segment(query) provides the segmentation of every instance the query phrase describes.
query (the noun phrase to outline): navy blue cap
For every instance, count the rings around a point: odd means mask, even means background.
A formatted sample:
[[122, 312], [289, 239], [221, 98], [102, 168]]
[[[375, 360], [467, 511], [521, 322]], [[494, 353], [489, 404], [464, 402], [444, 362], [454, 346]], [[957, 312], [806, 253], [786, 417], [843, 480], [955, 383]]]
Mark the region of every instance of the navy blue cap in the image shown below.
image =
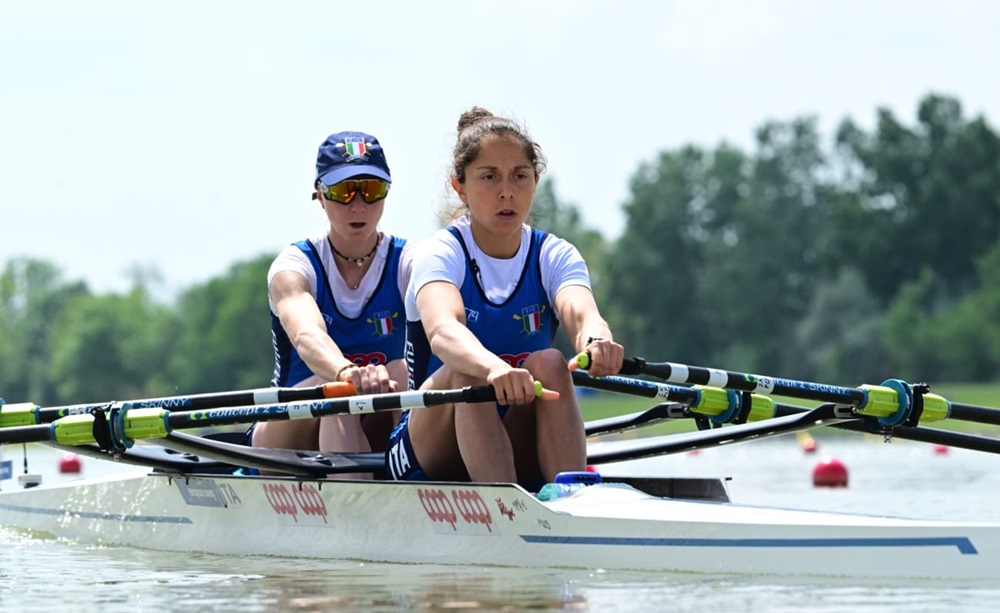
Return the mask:
[[326, 185], [331, 185], [356, 176], [369, 175], [391, 182], [390, 171], [382, 147], [374, 136], [359, 132], [340, 132], [329, 136], [319, 148], [317, 158], [316, 179]]

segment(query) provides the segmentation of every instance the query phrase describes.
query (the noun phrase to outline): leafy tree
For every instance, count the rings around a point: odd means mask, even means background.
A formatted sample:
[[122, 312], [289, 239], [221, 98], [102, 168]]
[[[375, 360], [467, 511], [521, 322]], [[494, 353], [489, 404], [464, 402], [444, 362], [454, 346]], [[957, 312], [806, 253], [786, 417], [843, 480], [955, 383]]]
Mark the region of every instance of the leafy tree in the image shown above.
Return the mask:
[[171, 358], [169, 368], [172, 384], [183, 393], [199, 393], [266, 386], [270, 381], [274, 363], [266, 285], [266, 273], [275, 254], [268, 254], [233, 265], [225, 275], [188, 289], [179, 297], [180, 330], [175, 352]]
[[53, 345], [61, 341], [50, 325], [74, 299], [90, 294], [83, 282], [64, 282], [58, 269], [49, 262], [27, 258], [18, 258], [7, 262], [0, 277], [0, 395], [8, 402], [30, 401], [40, 405], [51, 404], [56, 397], [48, 366]]
[[602, 277], [612, 298], [607, 314], [617, 339], [625, 345], [628, 355], [642, 355], [655, 359], [696, 360], [705, 356], [706, 327], [699, 324], [709, 319], [692, 301], [699, 283], [698, 275], [703, 267], [702, 238], [698, 224], [703, 212], [705, 176], [712, 163], [711, 155], [695, 147], [688, 147], [676, 152], [663, 152], [655, 162], [642, 164], [630, 182], [630, 196], [624, 206], [626, 225], [624, 232], [609, 252]]
[[991, 248], [1000, 232], [1000, 139], [981, 117], [966, 121], [957, 100], [931, 94], [920, 102], [915, 127], [904, 126], [886, 109], [879, 110], [876, 130], [868, 135], [849, 120], [843, 122], [836, 136], [853, 184], [846, 186], [855, 197], [843, 200], [837, 214], [834, 233], [837, 249], [864, 273], [868, 284], [884, 304], [893, 298], [901, 284], [916, 280], [925, 267], [936, 273], [941, 292], [967, 292], [975, 286], [975, 261]]
[[813, 296], [809, 311], [797, 326], [793, 341], [801, 359], [797, 369], [789, 371], [793, 377], [836, 384], [855, 386], [865, 383], [880, 383], [891, 374], [884, 344], [882, 313], [877, 302], [865, 286], [862, 275], [856, 270], [844, 269], [837, 279], [820, 284]]
[[940, 281], [929, 268], [924, 268], [917, 279], [904, 284], [890, 306], [885, 322], [887, 349], [892, 363], [898, 367], [897, 377], [909, 380], [939, 380], [945, 362], [939, 350], [941, 345], [941, 332], [937, 325], [939, 320], [935, 314], [945, 308], [939, 301], [940, 293]]
[[153, 302], [143, 288], [137, 287], [126, 295], [82, 296], [73, 301], [53, 323], [53, 331], [59, 339], [53, 349], [49, 371], [60, 403], [98, 402], [104, 400], [122, 400], [160, 395], [168, 391], [161, 378], [174, 335], [173, 314], [168, 308]]

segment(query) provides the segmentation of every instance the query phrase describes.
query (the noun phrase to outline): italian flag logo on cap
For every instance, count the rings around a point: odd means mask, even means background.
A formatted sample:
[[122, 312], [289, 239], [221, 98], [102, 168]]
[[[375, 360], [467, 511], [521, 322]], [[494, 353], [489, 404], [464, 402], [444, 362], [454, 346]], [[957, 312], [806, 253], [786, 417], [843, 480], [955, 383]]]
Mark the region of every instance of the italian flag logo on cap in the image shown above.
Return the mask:
[[367, 151], [366, 145], [362, 138], [358, 137], [349, 137], [345, 139], [345, 145], [347, 156], [350, 158], [361, 157], [366, 155]]

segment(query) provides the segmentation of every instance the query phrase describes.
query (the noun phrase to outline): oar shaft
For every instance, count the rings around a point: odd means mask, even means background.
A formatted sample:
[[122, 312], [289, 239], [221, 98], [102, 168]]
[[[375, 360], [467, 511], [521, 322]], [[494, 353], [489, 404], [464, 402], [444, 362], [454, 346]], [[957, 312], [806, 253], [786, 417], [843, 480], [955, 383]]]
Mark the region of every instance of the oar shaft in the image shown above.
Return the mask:
[[[58, 419], [50, 425], [17, 426], [0, 429], [0, 443], [52, 441], [64, 445], [78, 445], [99, 442], [103, 448], [107, 446], [116, 449], [130, 447], [134, 439], [163, 438], [174, 429], [195, 428], [277, 420], [321, 417], [330, 415], [359, 414], [390, 410], [419, 408], [457, 402], [475, 403], [494, 401], [497, 394], [492, 386], [482, 385], [449, 390], [410, 391], [406, 392], [255, 406], [231, 407], [191, 411], [172, 412], [165, 409], [149, 407], [135, 409], [128, 403], [112, 406], [107, 412], [97, 411], [91, 414], [75, 414]], [[536, 394], [551, 393], [543, 390], [540, 383], [536, 382]]]
[[951, 418], [960, 420], [993, 425], [1000, 425], [1000, 412], [996, 409], [987, 407], [951, 402]]
[[843, 404], [857, 405], [865, 401], [865, 394], [861, 389], [821, 384], [696, 366], [664, 362], [653, 363], [637, 358], [624, 358], [621, 374], [647, 374], [671, 383], [704, 385], [767, 395], [775, 395]]
[[[220, 407], [232, 407], [246, 405], [258, 405], [345, 397], [352, 396], [356, 393], [352, 383], [336, 382], [317, 386], [297, 388], [277, 387], [225, 392], [143, 399], [128, 401], [133, 409], [155, 407], [177, 410], [196, 410]], [[87, 414], [96, 409], [101, 410], [109, 408], [114, 402], [69, 405], [42, 408], [26, 403], [15, 405], [0, 406], [0, 415], [8, 416], [7, 420], [0, 418], [0, 426], [13, 425], [24, 425], [49, 423], [68, 415]], [[16, 418], [12, 414], [14, 410], [20, 412]]]
[[36, 425], [13, 427], [0, 430], [0, 443], [5, 444], [31, 443], [52, 440], [51, 425], [47, 424]]
[[[950, 417], [951, 403], [942, 397], [928, 392], [926, 386], [913, 386], [903, 381], [890, 379], [879, 385], [863, 385], [857, 388], [852, 388], [758, 375], [666, 362], [652, 363], [640, 358], [625, 358], [621, 369], [621, 373], [651, 375], [673, 383], [701, 385], [764, 395], [777, 395], [824, 402], [853, 407], [858, 415], [877, 418], [884, 426], [914, 425], [919, 421], [926, 422], [939, 421]], [[576, 357], [576, 367], [587, 369], [591, 358], [585, 351]]]
[[418, 408], [458, 402], [476, 403], [496, 400], [495, 390], [492, 386], [484, 385], [451, 390], [432, 390], [358, 396], [295, 403], [208, 409], [200, 411], [171, 412], [167, 418], [170, 429], [178, 429], [228, 425], [266, 421], [312, 418], [349, 414], [361, 414], [392, 410]]

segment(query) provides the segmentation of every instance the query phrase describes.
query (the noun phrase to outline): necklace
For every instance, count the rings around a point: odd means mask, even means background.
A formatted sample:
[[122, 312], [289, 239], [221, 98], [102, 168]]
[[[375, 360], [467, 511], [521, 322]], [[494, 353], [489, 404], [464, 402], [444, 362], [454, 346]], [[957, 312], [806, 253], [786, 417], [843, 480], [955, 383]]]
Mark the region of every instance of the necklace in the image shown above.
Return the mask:
[[379, 233], [376, 239], [376, 243], [368, 254], [360, 258], [356, 258], [347, 256], [337, 250], [328, 236], [328, 242], [334, 254], [342, 258], [347, 261], [355, 263], [359, 268], [376, 253], [378, 247], [379, 247], [381, 239], [381, 233]]

